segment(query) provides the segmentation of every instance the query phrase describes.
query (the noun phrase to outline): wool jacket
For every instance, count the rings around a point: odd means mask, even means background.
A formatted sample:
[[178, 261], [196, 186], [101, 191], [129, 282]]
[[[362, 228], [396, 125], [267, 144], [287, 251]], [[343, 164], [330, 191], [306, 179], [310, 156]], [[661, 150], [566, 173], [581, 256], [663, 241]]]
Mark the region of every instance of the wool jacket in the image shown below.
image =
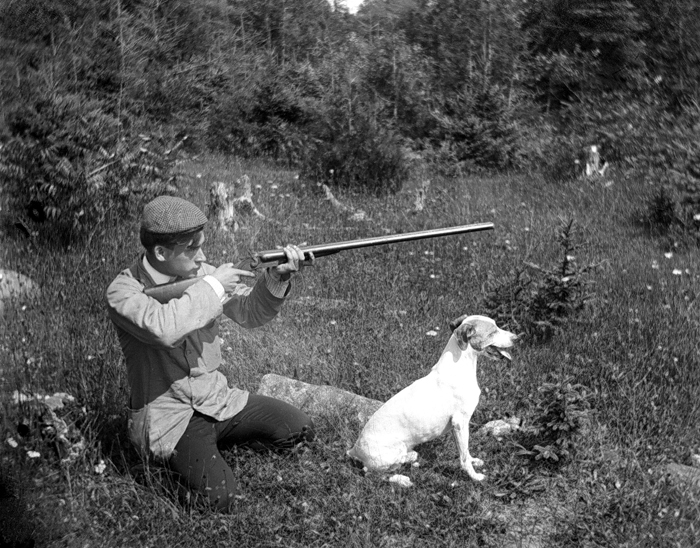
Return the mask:
[[[254, 286], [238, 285], [224, 303], [210, 283], [203, 279], [189, 287], [181, 297], [163, 304], [144, 294], [143, 289], [157, 285], [146, 269], [143, 254], [133, 266], [120, 272], [107, 289], [105, 297], [109, 316], [115, 327], [125, 359], [130, 390], [129, 425], [130, 438], [142, 455], [168, 460], [185, 430], [195, 410], [218, 420], [226, 420], [237, 414], [247, 403], [248, 391], [228, 386], [226, 378], [218, 369], [222, 361], [219, 327], [222, 313], [246, 329], [264, 325], [277, 315], [290, 288], [289, 282], [278, 282], [267, 273], [259, 278]], [[203, 276], [213, 273], [216, 268], [205, 263], [197, 274]]]

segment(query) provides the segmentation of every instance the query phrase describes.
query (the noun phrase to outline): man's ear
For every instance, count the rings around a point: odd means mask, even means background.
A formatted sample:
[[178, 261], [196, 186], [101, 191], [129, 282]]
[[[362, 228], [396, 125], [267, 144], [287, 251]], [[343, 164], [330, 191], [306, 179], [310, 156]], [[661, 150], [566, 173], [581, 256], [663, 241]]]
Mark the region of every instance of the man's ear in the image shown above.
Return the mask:
[[467, 315], [465, 314], [456, 319], [451, 321], [449, 324], [449, 326], [452, 332], [454, 332], [462, 323], [465, 318], [467, 318]]
[[151, 255], [156, 261], [163, 262], [167, 261], [167, 253], [168, 249], [162, 245], [154, 245]]

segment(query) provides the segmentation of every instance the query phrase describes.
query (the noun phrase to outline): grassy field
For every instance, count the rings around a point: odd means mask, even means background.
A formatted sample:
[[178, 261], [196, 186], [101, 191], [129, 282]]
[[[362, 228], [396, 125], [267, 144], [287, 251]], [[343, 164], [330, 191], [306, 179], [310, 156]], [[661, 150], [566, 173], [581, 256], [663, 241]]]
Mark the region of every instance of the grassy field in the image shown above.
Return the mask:
[[[103, 289], [138, 253], [137, 218], [113, 218], [96, 227], [87, 244], [68, 250], [46, 250], [7, 230], [0, 253], [1, 266], [27, 274], [43, 287], [42, 299], [6, 305], [0, 337], [3, 418], [0, 457], [4, 492], [0, 493], [0, 538], [17, 545], [33, 537], [37, 546], [358, 546], [397, 547], [422, 546], [700, 546], [700, 495], [663, 477], [667, 463], [690, 464], [691, 454], [700, 453], [700, 252], [652, 235], [639, 221], [650, 189], [623, 177], [550, 186], [533, 177], [507, 176], [444, 180], [433, 178], [425, 210], [413, 214], [413, 184], [394, 197], [372, 198], [336, 194], [343, 202], [366, 211], [366, 221], [350, 221], [293, 173], [264, 165], [211, 157], [181, 165], [181, 194], [204, 208], [210, 182], [250, 176], [256, 204], [270, 221], [253, 223], [234, 236], [209, 231], [205, 252], [213, 264], [283, 243], [317, 243], [493, 220], [496, 231], [350, 252], [318, 260], [315, 268], [305, 270], [280, 317], [266, 327], [247, 332], [228, 322], [223, 332], [227, 376], [233, 384], [255, 391], [262, 375], [272, 372], [319, 384], [329, 384], [383, 401], [430, 369], [448, 339], [447, 322], [463, 313], [484, 313], [483, 294], [527, 261], [548, 268], [562, 260], [557, 236], [563, 222], [573, 219], [578, 241], [577, 263], [600, 265], [589, 273], [591, 298], [586, 307], [544, 343], [524, 342], [513, 350], [513, 363], [483, 360], [478, 373], [483, 396], [472, 421], [472, 432], [487, 421], [512, 415], [536, 425], [543, 408], [542, 384], [551, 381], [565, 392], [567, 382], [580, 383], [589, 403], [584, 427], [571, 440], [571, 455], [556, 462], [521, 455], [524, 434], [502, 439], [473, 435], [471, 452], [485, 461], [486, 481], [476, 485], [459, 469], [457, 449], [450, 436], [418, 448], [421, 466], [405, 471], [416, 485], [407, 491], [376, 477], [365, 477], [344, 458], [361, 426], [339, 410], [317, 418], [318, 440], [285, 456], [236, 450], [226, 454], [240, 480], [239, 510], [231, 516], [181, 506], [163, 470], [141, 468], [125, 436], [126, 377], [120, 350], [103, 306]], [[31, 422], [32, 408], [13, 402], [12, 390], [41, 393], [69, 392], [77, 401], [61, 412], [78, 425], [87, 442], [83, 452], [69, 464], [62, 464]]]

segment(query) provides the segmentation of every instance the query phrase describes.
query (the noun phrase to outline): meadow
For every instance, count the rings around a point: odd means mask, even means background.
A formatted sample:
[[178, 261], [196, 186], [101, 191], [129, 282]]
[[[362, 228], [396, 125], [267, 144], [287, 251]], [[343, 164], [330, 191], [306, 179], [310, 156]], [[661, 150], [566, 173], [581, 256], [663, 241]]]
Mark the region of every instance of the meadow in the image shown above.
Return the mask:
[[[482, 360], [479, 367], [482, 400], [472, 420], [472, 434], [487, 421], [515, 415], [526, 425], [537, 425], [552, 400], [581, 395], [580, 420], [559, 460], [529, 451], [525, 433], [498, 440], [482, 434], [471, 437], [472, 454], [485, 460], [486, 481], [475, 484], [460, 470], [455, 442], [449, 436], [418, 448], [421, 466], [405, 470], [416, 486], [406, 490], [373, 476], [365, 476], [344, 457], [362, 427], [340, 409], [316, 418], [318, 440], [287, 455], [234, 450], [226, 454], [240, 481], [237, 512], [226, 516], [180, 503], [166, 472], [139, 465], [125, 432], [128, 393], [121, 352], [103, 306], [103, 290], [119, 270], [130, 265], [139, 252], [137, 217], [111, 215], [94, 228], [86, 242], [68, 249], [43, 247], [6, 228], [0, 256], [1, 266], [27, 274], [42, 286], [42, 298], [6, 305], [0, 336], [3, 420], [0, 452], [6, 496], [2, 500], [0, 534], [11, 546], [34, 540], [37, 546], [263, 546], [267, 547], [554, 546], [700, 546], [700, 493], [666, 478], [663, 467], [670, 463], [691, 464], [691, 456], [700, 452], [700, 255], [697, 248], [653, 233], [642, 221], [651, 186], [613, 172], [603, 179], [550, 183], [525, 175], [429, 177], [432, 182], [423, 211], [412, 211], [418, 179], [398, 193], [381, 198], [336, 192], [336, 198], [366, 212], [366, 219], [355, 222], [333, 208], [316, 187], [279, 167], [210, 155], [179, 166], [179, 194], [205, 209], [210, 182], [251, 177], [255, 204], [268, 220], [249, 222], [237, 234], [208, 231], [205, 251], [214, 265], [287, 242], [312, 244], [479, 222], [494, 222], [495, 231], [347, 252], [321, 259], [302, 273], [279, 318], [263, 328], [246, 331], [229, 322], [223, 329], [225, 373], [231, 382], [255, 392], [262, 375], [271, 372], [384, 400], [429, 371], [449, 337], [448, 322], [464, 313], [486, 313], [484, 295], [509, 281], [528, 262], [548, 269], [562, 262], [561, 227], [572, 220], [578, 247], [570, 262], [596, 266], [585, 273], [588, 293], [585, 305], [542, 340], [525, 340], [513, 350], [513, 362]], [[15, 389], [27, 393], [69, 392], [77, 401], [65, 411], [88, 441], [79, 457], [64, 465], [31, 424], [29, 406], [12, 401]]]

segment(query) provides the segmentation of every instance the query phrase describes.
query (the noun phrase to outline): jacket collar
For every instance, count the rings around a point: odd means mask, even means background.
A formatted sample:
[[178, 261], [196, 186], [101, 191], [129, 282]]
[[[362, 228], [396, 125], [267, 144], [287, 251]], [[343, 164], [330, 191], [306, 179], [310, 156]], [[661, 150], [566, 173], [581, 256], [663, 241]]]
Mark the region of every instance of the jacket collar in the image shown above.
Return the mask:
[[130, 267], [131, 274], [147, 288], [151, 287], [172, 281], [173, 278], [158, 272], [149, 264], [146, 258], [145, 253], [141, 253], [137, 261]]

